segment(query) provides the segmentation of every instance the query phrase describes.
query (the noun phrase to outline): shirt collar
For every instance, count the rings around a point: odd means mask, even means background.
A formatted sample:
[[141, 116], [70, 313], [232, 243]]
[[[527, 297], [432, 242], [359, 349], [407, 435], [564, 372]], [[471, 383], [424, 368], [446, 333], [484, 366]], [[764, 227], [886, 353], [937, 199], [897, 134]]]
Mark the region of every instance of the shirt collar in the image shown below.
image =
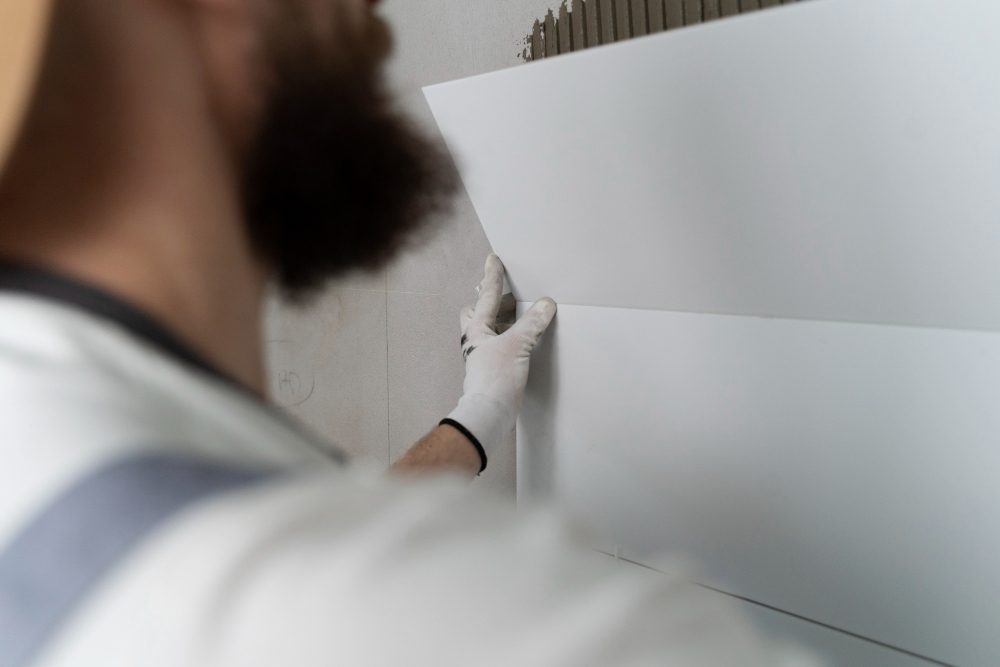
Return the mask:
[[97, 317], [114, 322], [139, 338], [151, 344], [173, 358], [198, 369], [226, 382], [246, 389], [243, 385], [210, 363], [177, 338], [174, 334], [145, 313], [109, 293], [45, 269], [0, 259], [0, 292], [13, 292], [40, 297], [74, 307]]
[[117, 324], [138, 338], [151, 344], [172, 358], [206, 373], [240, 390], [256, 401], [276, 418], [295, 430], [307, 441], [325, 455], [344, 464], [348, 459], [339, 449], [321, 441], [308, 429], [276, 406], [258, 396], [243, 384], [217, 368], [181, 341], [170, 331], [145, 313], [115, 296], [97, 288], [42, 268], [0, 259], [0, 292], [12, 292], [43, 298], [73, 307], [94, 316]]

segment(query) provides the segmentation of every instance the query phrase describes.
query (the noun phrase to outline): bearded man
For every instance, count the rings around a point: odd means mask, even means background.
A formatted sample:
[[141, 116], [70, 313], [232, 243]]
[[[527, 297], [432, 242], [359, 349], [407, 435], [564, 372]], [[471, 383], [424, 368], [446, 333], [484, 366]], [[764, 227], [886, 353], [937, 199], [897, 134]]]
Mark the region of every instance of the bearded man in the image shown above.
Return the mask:
[[272, 281], [290, 298], [307, 298], [327, 279], [352, 269], [383, 266], [447, 200], [456, 180], [450, 162], [396, 114], [381, 85], [381, 65], [390, 50], [390, 33], [367, 0], [0, 0], [0, 617], [0, 665], [465, 665], [790, 664], [728, 608], [675, 576], [642, 576], [598, 561], [551, 510], [513, 512], [470, 494], [463, 481], [478, 474], [513, 425], [527, 378], [529, 352], [555, 314], [555, 303], [543, 298], [503, 335], [494, 330], [503, 280], [502, 263], [490, 256], [478, 304], [461, 316], [466, 391], [454, 410], [396, 465], [396, 474], [377, 478], [350, 468], [340, 455], [265, 402], [260, 322], [261, 296]]

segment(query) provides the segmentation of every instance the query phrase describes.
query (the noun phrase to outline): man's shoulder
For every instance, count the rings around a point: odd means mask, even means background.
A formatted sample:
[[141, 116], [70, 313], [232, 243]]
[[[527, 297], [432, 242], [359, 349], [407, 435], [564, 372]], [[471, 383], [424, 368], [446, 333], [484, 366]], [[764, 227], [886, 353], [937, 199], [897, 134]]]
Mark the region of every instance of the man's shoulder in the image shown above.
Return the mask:
[[552, 509], [517, 510], [470, 491], [461, 480], [405, 481], [364, 476], [342, 469], [326, 475], [279, 478], [213, 500], [180, 517], [140, 548], [94, 596], [40, 664], [50, 667], [99, 661], [103, 664], [314, 665], [331, 663], [364, 664], [508, 665], [513, 664], [649, 664], [784, 665], [725, 600], [707, 597], [678, 573], [662, 575], [639, 569], [612, 568], [607, 558], [581, 547], [572, 528]]
[[39, 507], [66, 485], [105, 462], [146, 451], [165, 450], [241, 464], [288, 465], [329, 459], [315, 443], [261, 401], [199, 369], [186, 366], [113, 323], [67, 307], [28, 297], [0, 295], [0, 544]]

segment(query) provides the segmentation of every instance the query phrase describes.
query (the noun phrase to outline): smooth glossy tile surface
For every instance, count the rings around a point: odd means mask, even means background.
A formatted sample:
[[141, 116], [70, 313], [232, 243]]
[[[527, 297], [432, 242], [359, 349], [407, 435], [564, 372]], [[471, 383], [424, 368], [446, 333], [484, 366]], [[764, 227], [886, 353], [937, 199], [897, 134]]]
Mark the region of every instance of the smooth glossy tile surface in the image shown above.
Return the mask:
[[1000, 334], [995, 333], [562, 305], [535, 355], [518, 431], [518, 485], [525, 495], [551, 493], [598, 530], [603, 550], [650, 564], [660, 551], [679, 551], [697, 559], [723, 590], [956, 665], [987, 665], [1000, 661], [1000, 638], [995, 631], [1000, 612], [1000, 486], [1000, 409]]
[[[781, 644], [786, 655], [797, 656], [808, 653], [826, 667], [926, 667], [940, 663], [931, 661], [789, 615], [707, 589], [701, 588], [701, 594], [709, 597], [720, 598], [745, 616], [760, 630], [769, 634], [774, 641]], [[618, 560], [618, 567], [647, 569], [625, 560]], [[797, 663], [789, 657], [789, 663]]]
[[778, 639], [797, 643], [821, 658], [828, 667], [931, 667], [940, 663], [887, 647], [797, 618], [747, 602], [736, 602], [742, 611], [759, 627]]
[[1000, 224], [1000, 90], [994, 85], [1000, 62], [1000, 43], [982, 27], [1000, 25], [1000, 3], [984, 0], [833, 0], [799, 3], [531, 63], [521, 67], [429, 87], [425, 91], [495, 250], [506, 259], [517, 298], [530, 301], [546, 294], [561, 303], [960, 328], [1000, 330]]

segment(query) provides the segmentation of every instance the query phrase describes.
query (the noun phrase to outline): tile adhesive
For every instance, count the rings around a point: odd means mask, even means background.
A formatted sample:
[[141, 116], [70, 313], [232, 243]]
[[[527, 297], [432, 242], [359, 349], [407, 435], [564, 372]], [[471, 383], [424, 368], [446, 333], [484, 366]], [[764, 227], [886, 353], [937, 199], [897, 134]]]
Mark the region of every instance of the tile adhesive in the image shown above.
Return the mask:
[[532, 30], [523, 40], [524, 48], [519, 55], [526, 61], [530, 61], [663, 31], [799, 1], [795, 0], [570, 0], [563, 0], [557, 11], [549, 10], [543, 18], [535, 21]]

